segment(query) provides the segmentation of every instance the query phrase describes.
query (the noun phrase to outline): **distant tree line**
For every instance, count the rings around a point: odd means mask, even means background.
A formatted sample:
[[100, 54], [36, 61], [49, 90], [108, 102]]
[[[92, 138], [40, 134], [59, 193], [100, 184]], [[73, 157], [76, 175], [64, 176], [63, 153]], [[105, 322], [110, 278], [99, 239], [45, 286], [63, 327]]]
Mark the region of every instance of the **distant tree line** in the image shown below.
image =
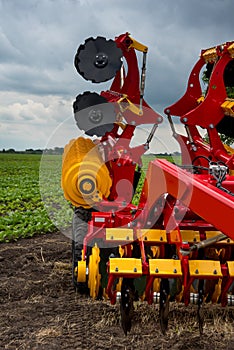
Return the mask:
[[15, 154], [51, 154], [58, 155], [63, 154], [63, 150], [65, 150], [61, 147], [55, 147], [52, 149], [53, 148], [47, 149], [34, 149], [30, 148], [23, 151], [18, 151], [12, 148], [8, 149], [2, 148], [4, 149], [0, 150], [0, 153]]
[[[53, 148], [46, 149], [27, 149], [24, 151], [16, 151], [16, 150], [12, 148], [8, 149], [4, 149], [0, 150], [0, 153], [25, 154], [41, 154], [58, 155], [62, 155], [64, 150], [64, 148], [62, 147], [55, 147], [52, 149]], [[152, 155], [158, 156], [178, 156], [182, 153], [174, 151], [176, 152], [170, 153], [166, 153], [168, 152], [155, 154]], [[147, 156], [149, 156], [153, 154], [147, 154]]]

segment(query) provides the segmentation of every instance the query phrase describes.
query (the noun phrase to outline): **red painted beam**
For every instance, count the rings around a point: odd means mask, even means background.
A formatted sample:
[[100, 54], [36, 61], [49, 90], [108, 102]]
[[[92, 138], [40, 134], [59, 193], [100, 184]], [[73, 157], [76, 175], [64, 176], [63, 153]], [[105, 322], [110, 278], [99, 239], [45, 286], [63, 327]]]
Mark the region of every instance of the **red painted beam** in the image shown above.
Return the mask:
[[165, 160], [155, 160], [150, 163], [147, 174], [148, 188], [149, 190], [147, 202], [148, 209], [150, 210], [159, 197], [166, 193], [181, 201], [185, 205], [202, 218], [232, 239], [234, 240], [234, 197], [226, 193], [212, 185], [204, 181], [197, 176], [190, 173]]

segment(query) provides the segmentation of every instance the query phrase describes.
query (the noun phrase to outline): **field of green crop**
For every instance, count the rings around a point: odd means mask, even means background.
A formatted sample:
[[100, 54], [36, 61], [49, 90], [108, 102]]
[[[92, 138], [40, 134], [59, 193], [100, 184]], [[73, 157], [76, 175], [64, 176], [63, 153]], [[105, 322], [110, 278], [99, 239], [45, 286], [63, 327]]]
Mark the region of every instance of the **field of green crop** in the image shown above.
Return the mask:
[[61, 156], [53, 156], [49, 155], [43, 156], [39, 155], [19, 154], [0, 154], [0, 241], [9, 241], [17, 239], [21, 237], [29, 237], [39, 233], [46, 233], [55, 231], [64, 219], [62, 213], [66, 214], [68, 204], [63, 198], [63, 194], [60, 185]]
[[32, 236], [36, 233], [49, 232], [54, 230], [54, 226], [48, 218], [46, 210], [41, 200], [39, 188], [39, 170], [41, 155], [5, 154], [0, 154], [0, 241], [6, 241], [16, 239], [20, 237]]
[[[46, 233], [56, 231], [57, 229], [63, 232], [69, 229], [72, 221], [72, 210], [70, 205], [65, 200], [60, 186], [61, 172], [61, 156], [57, 155], [52, 155], [6, 154], [0, 153], [0, 241], [8, 241], [15, 240], [21, 237], [29, 237], [39, 233]], [[134, 205], [138, 202], [140, 195], [141, 188], [143, 184], [145, 172], [150, 161], [156, 157], [150, 155], [143, 157], [143, 172], [134, 199]]]

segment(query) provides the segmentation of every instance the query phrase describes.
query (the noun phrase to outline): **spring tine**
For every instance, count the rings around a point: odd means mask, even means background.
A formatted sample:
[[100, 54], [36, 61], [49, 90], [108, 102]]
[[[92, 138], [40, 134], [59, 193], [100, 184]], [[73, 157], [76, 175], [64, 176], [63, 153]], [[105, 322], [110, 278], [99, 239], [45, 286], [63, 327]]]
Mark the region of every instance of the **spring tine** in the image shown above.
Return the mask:
[[168, 327], [168, 323], [169, 307], [169, 283], [168, 279], [162, 279], [160, 285], [160, 302], [159, 313], [160, 327], [163, 334], [165, 335]]
[[132, 281], [124, 278], [122, 283], [121, 292], [120, 312], [121, 318], [121, 325], [126, 336], [131, 329], [131, 321], [133, 313], [133, 292], [131, 284]]
[[204, 290], [204, 280], [199, 280], [198, 289], [198, 303], [197, 316], [199, 327], [199, 331], [201, 336], [203, 334], [204, 318], [203, 306]]

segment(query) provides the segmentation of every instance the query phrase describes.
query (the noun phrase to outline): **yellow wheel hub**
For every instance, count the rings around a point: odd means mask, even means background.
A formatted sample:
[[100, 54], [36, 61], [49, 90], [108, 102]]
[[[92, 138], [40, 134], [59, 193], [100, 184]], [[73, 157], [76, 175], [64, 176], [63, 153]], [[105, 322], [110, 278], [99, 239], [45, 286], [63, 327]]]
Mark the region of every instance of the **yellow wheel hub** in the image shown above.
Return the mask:
[[77, 282], [86, 282], [86, 261], [78, 261], [77, 272]]
[[99, 265], [100, 259], [99, 252], [100, 254], [100, 249], [95, 245], [92, 249], [92, 253], [89, 258], [89, 270], [88, 283], [88, 287], [90, 291], [90, 295], [92, 298], [96, 298], [98, 295], [100, 284], [101, 275], [99, 273]]

